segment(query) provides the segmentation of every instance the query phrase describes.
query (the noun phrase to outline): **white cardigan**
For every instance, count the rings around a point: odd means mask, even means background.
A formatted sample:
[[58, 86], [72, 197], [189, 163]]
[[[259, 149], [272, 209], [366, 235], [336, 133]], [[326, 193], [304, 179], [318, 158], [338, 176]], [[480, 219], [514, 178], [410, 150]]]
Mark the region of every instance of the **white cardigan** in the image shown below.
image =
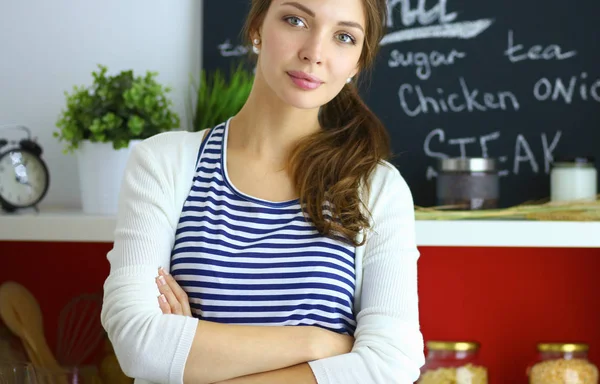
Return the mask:
[[[176, 227], [195, 172], [198, 152], [204, 133], [179, 131], [158, 134], [136, 145], [129, 158], [121, 188], [114, 245], [107, 256], [110, 263], [110, 272], [104, 284], [104, 298], [101, 321], [113, 345], [121, 367], [127, 375], [136, 379], [136, 383], [182, 383], [184, 369], [199, 320], [195, 318], [162, 314], [156, 298], [159, 293], [155, 283], [158, 267], [169, 268]], [[374, 224], [366, 245], [356, 248], [356, 280], [355, 307], [357, 323], [354, 346], [351, 353], [309, 362], [319, 384], [410, 384], [417, 380], [424, 361], [423, 342], [419, 321], [417, 282], [417, 262], [420, 254], [416, 247], [413, 202], [410, 190], [396, 168], [388, 163], [380, 164], [369, 180], [371, 192], [367, 202]]]

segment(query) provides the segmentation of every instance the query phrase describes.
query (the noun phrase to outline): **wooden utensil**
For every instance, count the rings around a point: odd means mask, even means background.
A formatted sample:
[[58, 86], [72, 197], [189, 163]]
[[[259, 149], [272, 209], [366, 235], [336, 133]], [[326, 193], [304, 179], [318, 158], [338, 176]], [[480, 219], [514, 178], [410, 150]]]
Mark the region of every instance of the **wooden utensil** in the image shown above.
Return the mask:
[[[10, 281], [0, 284], [0, 315], [9, 329], [14, 333], [21, 338], [33, 363], [39, 366], [40, 368], [54, 372], [60, 372], [64, 369], [62, 369], [53, 355], [48, 345], [44, 334], [42, 313], [37, 301], [30, 291], [20, 284]], [[58, 380], [57, 382], [61, 384], [67, 384], [66, 381]]]

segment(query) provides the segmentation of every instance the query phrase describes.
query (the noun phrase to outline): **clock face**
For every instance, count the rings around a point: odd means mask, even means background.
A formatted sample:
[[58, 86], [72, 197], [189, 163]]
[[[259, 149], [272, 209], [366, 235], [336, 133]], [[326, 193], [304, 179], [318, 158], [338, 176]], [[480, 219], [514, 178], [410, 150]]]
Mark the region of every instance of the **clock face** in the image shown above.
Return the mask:
[[19, 150], [12, 150], [3, 154], [0, 158], [0, 197], [7, 203], [15, 207], [27, 207], [35, 204], [43, 197], [46, 192], [48, 184], [48, 173], [45, 166], [38, 157], [27, 151]]

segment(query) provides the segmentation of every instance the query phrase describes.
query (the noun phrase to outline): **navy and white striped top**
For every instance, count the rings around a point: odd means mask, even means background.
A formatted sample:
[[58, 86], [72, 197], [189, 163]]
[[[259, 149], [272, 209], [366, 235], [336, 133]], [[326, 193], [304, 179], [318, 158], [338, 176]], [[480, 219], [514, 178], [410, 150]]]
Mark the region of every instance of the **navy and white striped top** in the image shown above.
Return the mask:
[[205, 320], [223, 323], [253, 325], [314, 325], [342, 333], [353, 334], [356, 326], [353, 308], [355, 281], [354, 246], [320, 235], [311, 223], [305, 219], [298, 200], [283, 202], [272, 202], [251, 197], [236, 189], [229, 180], [226, 167], [229, 121], [213, 128], [199, 150], [197, 168], [190, 193], [184, 204], [178, 225], [171, 260], [171, 273], [188, 295], [193, 315]]

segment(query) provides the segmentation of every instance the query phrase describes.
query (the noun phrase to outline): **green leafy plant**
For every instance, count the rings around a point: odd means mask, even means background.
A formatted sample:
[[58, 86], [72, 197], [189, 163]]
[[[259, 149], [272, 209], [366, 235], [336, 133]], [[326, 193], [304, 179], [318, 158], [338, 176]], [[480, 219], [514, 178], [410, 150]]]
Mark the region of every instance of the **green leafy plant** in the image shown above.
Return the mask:
[[145, 139], [159, 133], [180, 127], [180, 117], [172, 109], [173, 102], [166, 95], [171, 91], [171, 87], [164, 87], [156, 81], [157, 72], [147, 71], [145, 76], [135, 76], [132, 70], [122, 71], [116, 75], [110, 76], [106, 66], [98, 65], [99, 71], [92, 72], [94, 80], [92, 86], [73, 86], [73, 93], [64, 92], [66, 99], [66, 108], [62, 110], [56, 124], [58, 130], [52, 135], [65, 143], [64, 153], [71, 153], [78, 149], [82, 141], [112, 143], [115, 150], [128, 147], [130, 140]]
[[244, 63], [240, 63], [236, 66], [232, 66], [230, 70], [229, 78], [227, 78], [224, 72], [219, 69], [209, 73], [203, 68], [201, 72], [200, 84], [197, 88], [196, 93], [196, 101], [193, 126], [193, 131], [199, 131], [203, 129], [213, 127], [225, 121], [230, 117], [238, 113], [246, 102], [252, 88], [255, 75], [242, 64]]

